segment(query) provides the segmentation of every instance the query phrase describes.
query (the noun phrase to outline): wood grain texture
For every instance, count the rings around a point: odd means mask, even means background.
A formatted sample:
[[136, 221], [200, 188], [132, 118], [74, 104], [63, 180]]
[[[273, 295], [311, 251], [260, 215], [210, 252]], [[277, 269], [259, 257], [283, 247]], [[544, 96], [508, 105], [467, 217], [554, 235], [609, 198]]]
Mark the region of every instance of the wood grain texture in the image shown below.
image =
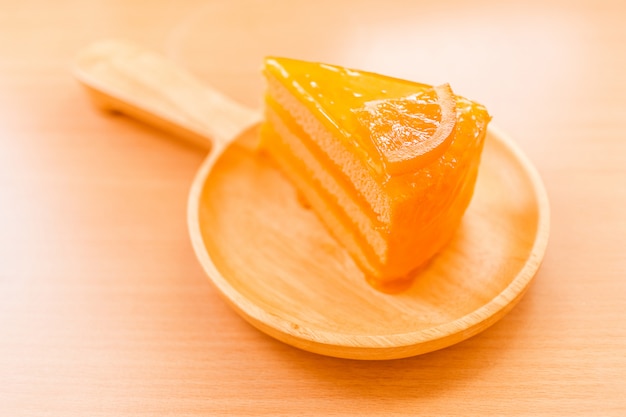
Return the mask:
[[209, 277], [238, 312], [255, 326], [282, 341], [309, 351], [342, 358], [378, 360], [408, 357], [447, 347], [482, 331], [503, 317], [520, 299], [527, 289], [542, 259], [548, 236], [549, 209], [543, 186], [509, 145], [503, 135], [492, 131], [487, 139], [475, 196], [456, 237], [428, 266], [410, 289], [394, 295], [384, 294], [372, 288], [341, 246], [337, 244], [311, 210], [301, 206], [294, 187], [286, 181], [271, 162], [243, 147], [231, 146], [219, 158], [208, 160], [197, 174], [190, 198], [190, 231], [196, 252]]
[[255, 327], [280, 340], [305, 350], [340, 358], [376, 360], [404, 358], [444, 348], [475, 335], [503, 317], [524, 295], [544, 256], [549, 233], [549, 204], [543, 184], [534, 167], [504, 134], [491, 127], [486, 143], [474, 198], [455, 239], [419, 274], [418, 282], [400, 294], [388, 295], [371, 288], [344, 248], [337, 244], [312, 211], [301, 204], [296, 191], [255, 147], [259, 140], [258, 128], [250, 125], [260, 116], [229, 100], [162, 56], [126, 41], [99, 41], [78, 54], [75, 73], [99, 108], [121, 113], [168, 130], [172, 134], [214, 144], [195, 178], [188, 202], [188, 220], [191, 242], [207, 276], [228, 303]]
[[[626, 373], [626, 237], [626, 141], [626, 101], [624, 5], [620, 1], [533, 1], [513, 5], [487, 0], [472, 3], [445, 1], [425, 5], [394, 0], [383, 8], [373, 2], [218, 2], [116, 1], [101, 2], [28, 0], [1, 3], [0, 74], [0, 229], [0, 414], [14, 416], [73, 415], [381, 415], [622, 416], [626, 407], [623, 384]], [[486, 103], [498, 125], [511, 134], [537, 167], [546, 183], [552, 210], [552, 229], [547, 255], [537, 277], [522, 301], [501, 321], [476, 337], [441, 351], [397, 361], [367, 362], [334, 359], [297, 350], [261, 334], [233, 313], [207, 281], [189, 242], [185, 217], [189, 186], [206, 153], [171, 140], [167, 135], [124, 118], [107, 116], [93, 110], [71, 75], [70, 66], [75, 53], [93, 41], [110, 37], [129, 38], [161, 51], [234, 98], [254, 108], [260, 101], [259, 56], [272, 53], [336, 62], [433, 83], [449, 81], [458, 92]]]
[[234, 102], [217, 91], [204, 85], [184, 68], [180, 67], [161, 55], [131, 42], [118, 40], [102, 40], [91, 45], [79, 52], [74, 64], [74, 74], [85, 87], [95, 106], [102, 110], [121, 113], [167, 131], [175, 137], [181, 137], [208, 149], [213, 147], [222, 148], [237, 135], [251, 125], [261, 120], [258, 113]]

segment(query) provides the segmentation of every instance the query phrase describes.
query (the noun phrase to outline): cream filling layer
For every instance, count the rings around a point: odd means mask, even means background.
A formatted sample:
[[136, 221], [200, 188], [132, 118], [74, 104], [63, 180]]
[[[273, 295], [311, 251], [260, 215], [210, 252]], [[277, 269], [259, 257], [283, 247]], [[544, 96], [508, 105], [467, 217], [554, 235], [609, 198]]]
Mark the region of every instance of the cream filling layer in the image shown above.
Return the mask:
[[302, 142], [300, 138], [290, 130], [277, 113], [269, 104], [266, 108], [266, 115], [267, 119], [284, 144], [288, 147], [294, 158], [301, 160], [308, 169], [310, 174], [317, 184], [329, 194], [335, 197], [339, 209], [344, 211], [346, 215], [353, 223], [383, 265], [386, 261], [388, 248], [387, 241], [375, 227], [372, 221], [352, 198], [328, 172]]
[[272, 76], [268, 75], [269, 92], [272, 97], [301, 127], [311, 140], [322, 152], [326, 153], [340, 171], [344, 173], [377, 215], [379, 221], [386, 224], [390, 224], [391, 210], [391, 203], [387, 195], [380, 186], [371, 176], [368, 168], [361, 160], [354, 157], [351, 151], [342, 140], [335, 137], [319, 119], [315, 116], [291, 94], [288, 89]]

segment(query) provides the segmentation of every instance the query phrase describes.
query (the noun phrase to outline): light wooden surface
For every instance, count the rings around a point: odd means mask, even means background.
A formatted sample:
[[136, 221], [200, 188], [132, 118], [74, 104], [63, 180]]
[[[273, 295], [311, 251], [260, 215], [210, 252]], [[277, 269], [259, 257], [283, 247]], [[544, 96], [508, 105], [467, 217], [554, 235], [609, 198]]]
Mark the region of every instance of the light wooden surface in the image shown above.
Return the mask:
[[[624, 7], [619, 1], [529, 2], [513, 6], [489, 0], [468, 3], [445, 1], [421, 7], [413, 2], [260, 2], [32, 1], [0, 3], [0, 189], [0, 415], [9, 415], [403, 415], [583, 415], [622, 416], [626, 411], [626, 221], [626, 75]], [[186, 200], [191, 181], [206, 153], [169, 139], [168, 135], [123, 118], [95, 112], [68, 70], [75, 53], [94, 40], [111, 37], [129, 38], [161, 51], [244, 104], [258, 106], [262, 85], [258, 72], [260, 57], [269, 53], [324, 60], [436, 84], [449, 81], [456, 91], [486, 103], [498, 125], [513, 136], [537, 167], [546, 184], [552, 207], [551, 238], [542, 268], [524, 299], [503, 320], [479, 335], [449, 349], [398, 361], [366, 362], [334, 359], [296, 350], [262, 334], [240, 319], [219, 297], [194, 257], [186, 227]]]
[[208, 277], [223, 297], [241, 316], [262, 331], [286, 343], [312, 352], [340, 358], [373, 360], [405, 358], [445, 348], [477, 334], [503, 317], [521, 298], [532, 281], [545, 254], [549, 231], [549, 204], [544, 186], [534, 167], [509, 138], [492, 125], [486, 139], [474, 196], [456, 236], [420, 274], [415, 285], [391, 296], [371, 288], [346, 251], [333, 238], [308, 206], [302, 206], [296, 190], [256, 146], [260, 142], [258, 123], [260, 113], [236, 104], [160, 54], [129, 41], [103, 40], [80, 50], [73, 69], [97, 108], [130, 116], [211, 148], [193, 181], [188, 202], [188, 226], [193, 248]]

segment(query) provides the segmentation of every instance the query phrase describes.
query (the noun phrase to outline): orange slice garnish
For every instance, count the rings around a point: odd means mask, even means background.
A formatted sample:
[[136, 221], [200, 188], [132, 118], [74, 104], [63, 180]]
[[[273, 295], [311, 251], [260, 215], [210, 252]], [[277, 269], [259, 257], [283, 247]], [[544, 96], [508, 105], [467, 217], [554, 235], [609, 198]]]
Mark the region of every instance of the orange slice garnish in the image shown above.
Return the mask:
[[380, 155], [388, 173], [392, 175], [396, 175], [413, 172], [441, 157], [454, 137], [456, 122], [456, 98], [448, 84], [429, 88], [407, 97], [369, 101], [353, 112], [363, 128], [361, 135], [369, 135], [370, 140]]

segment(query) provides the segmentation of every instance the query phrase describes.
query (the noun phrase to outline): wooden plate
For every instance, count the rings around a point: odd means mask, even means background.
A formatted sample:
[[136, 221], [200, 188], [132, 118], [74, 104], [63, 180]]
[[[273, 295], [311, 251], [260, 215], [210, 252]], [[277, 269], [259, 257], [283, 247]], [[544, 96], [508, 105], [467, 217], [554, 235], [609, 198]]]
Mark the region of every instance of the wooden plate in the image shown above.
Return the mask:
[[[420, 275], [410, 290], [394, 295], [384, 294], [370, 287], [343, 248], [334, 241], [312, 211], [300, 204], [295, 190], [269, 161], [250, 148], [257, 140], [256, 116], [197, 83], [187, 74], [140, 48], [121, 43], [106, 43], [84, 52], [78, 60], [78, 74], [100, 106], [117, 109], [198, 140], [213, 136], [213, 148], [197, 175], [191, 189], [188, 208], [189, 231], [197, 256], [210, 279], [226, 300], [243, 318], [262, 331], [284, 342], [302, 349], [330, 356], [359, 359], [391, 359], [421, 354], [452, 345], [480, 332], [505, 315], [523, 296], [536, 272], [545, 252], [549, 230], [549, 206], [545, 190], [535, 169], [508, 137], [496, 128], [491, 128], [487, 138], [474, 197], [455, 238]], [[195, 118], [199, 108], [206, 118]], [[204, 94], [197, 94], [197, 88], [204, 88]]]

